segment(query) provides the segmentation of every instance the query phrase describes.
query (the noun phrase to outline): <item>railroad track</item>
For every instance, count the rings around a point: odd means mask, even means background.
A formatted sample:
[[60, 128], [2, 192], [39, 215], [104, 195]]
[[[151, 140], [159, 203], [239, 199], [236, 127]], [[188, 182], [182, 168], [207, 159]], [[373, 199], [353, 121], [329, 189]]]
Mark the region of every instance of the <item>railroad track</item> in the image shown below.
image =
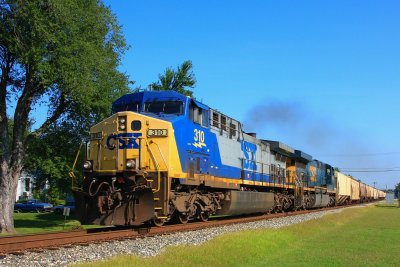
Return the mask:
[[98, 242], [105, 242], [113, 240], [134, 239], [143, 237], [170, 234], [178, 232], [199, 230], [201, 229], [233, 224], [250, 222], [303, 214], [348, 207], [350, 206], [339, 206], [322, 209], [296, 211], [243, 217], [227, 217], [210, 220], [206, 222], [193, 222], [185, 224], [180, 224], [166, 225], [162, 227], [153, 227], [125, 228], [125, 229], [110, 227], [68, 231], [35, 234], [23, 235], [19, 235], [0, 237], [0, 257], [9, 254], [22, 254], [27, 251], [40, 251], [46, 249], [55, 249], [63, 247], [68, 247], [76, 245], [85, 245]]

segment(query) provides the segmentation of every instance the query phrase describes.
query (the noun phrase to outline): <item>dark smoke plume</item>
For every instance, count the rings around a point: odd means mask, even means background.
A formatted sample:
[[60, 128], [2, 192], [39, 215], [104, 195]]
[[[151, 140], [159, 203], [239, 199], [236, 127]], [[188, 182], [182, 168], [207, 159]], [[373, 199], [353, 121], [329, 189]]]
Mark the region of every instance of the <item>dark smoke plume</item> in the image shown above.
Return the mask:
[[[318, 110], [314, 110], [301, 102], [291, 101], [282, 101], [269, 99], [251, 108], [246, 114], [244, 122], [244, 130], [250, 132], [256, 132], [259, 139], [267, 139], [280, 141], [296, 149], [302, 150], [317, 159], [343, 169], [350, 168], [357, 168], [391, 166], [397, 166], [398, 164], [395, 157], [377, 157], [373, 156], [376, 151], [381, 151], [380, 140], [375, 137], [369, 136], [367, 132], [362, 129], [355, 129], [348, 125], [344, 125], [339, 118], [335, 118], [333, 114], [327, 114]], [[383, 188], [386, 183], [392, 183], [389, 178], [391, 173], [348, 173], [355, 177], [371, 185], [376, 181], [378, 187]], [[357, 112], [359, 111], [349, 109], [348, 112]], [[357, 118], [363, 114], [355, 114]]]
[[252, 131], [261, 131], [261, 137], [268, 139], [269, 138], [274, 138], [270, 136], [263, 136], [263, 132], [267, 135], [272, 132], [283, 132], [279, 136], [289, 140], [296, 139], [302, 142], [295, 142], [298, 143], [304, 143], [310, 146], [324, 146], [329, 145], [329, 141], [338, 134], [335, 129], [328, 120], [315, 112], [312, 111], [299, 102], [284, 102], [277, 100], [272, 101], [264, 102], [250, 109], [247, 114], [244, 123], [245, 130]]

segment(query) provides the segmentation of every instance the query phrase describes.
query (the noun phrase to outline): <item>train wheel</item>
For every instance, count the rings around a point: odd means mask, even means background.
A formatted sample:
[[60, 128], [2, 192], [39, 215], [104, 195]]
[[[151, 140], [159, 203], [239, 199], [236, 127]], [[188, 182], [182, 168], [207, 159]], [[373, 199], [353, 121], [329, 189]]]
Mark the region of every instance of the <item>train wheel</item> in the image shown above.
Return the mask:
[[165, 221], [166, 220], [162, 219], [154, 218], [156, 219], [152, 219], [152, 224], [155, 226], [160, 227], [164, 225]]
[[209, 213], [207, 212], [202, 212], [204, 213], [200, 213], [199, 216], [199, 220], [203, 222], [204, 222], [208, 221], [209, 217]]
[[179, 214], [178, 217], [178, 221], [182, 224], [186, 224], [189, 220], [189, 216], [184, 214]]

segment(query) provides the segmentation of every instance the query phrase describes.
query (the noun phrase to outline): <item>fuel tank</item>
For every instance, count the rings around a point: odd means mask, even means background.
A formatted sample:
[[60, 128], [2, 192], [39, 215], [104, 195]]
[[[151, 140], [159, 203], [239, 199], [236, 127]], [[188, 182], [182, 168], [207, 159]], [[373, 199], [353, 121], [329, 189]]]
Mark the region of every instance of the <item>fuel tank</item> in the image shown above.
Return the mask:
[[243, 214], [262, 213], [267, 212], [274, 207], [274, 193], [266, 192], [240, 191], [229, 190], [225, 195], [225, 199], [221, 201], [221, 209], [217, 211], [217, 215], [238, 215]]

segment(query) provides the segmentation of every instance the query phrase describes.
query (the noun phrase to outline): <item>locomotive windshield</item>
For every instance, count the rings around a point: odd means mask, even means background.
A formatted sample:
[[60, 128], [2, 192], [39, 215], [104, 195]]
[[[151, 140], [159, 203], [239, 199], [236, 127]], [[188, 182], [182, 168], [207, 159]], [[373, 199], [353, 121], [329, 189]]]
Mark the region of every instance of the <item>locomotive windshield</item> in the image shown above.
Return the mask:
[[134, 103], [122, 104], [118, 105], [113, 107], [113, 113], [115, 113], [123, 111], [127, 111], [140, 112], [140, 102], [132, 102]]
[[151, 102], [146, 102], [145, 104], [144, 111], [146, 112], [158, 114], [162, 113], [167, 114], [172, 114], [179, 115], [183, 114], [183, 105], [182, 101], [153, 101]]

